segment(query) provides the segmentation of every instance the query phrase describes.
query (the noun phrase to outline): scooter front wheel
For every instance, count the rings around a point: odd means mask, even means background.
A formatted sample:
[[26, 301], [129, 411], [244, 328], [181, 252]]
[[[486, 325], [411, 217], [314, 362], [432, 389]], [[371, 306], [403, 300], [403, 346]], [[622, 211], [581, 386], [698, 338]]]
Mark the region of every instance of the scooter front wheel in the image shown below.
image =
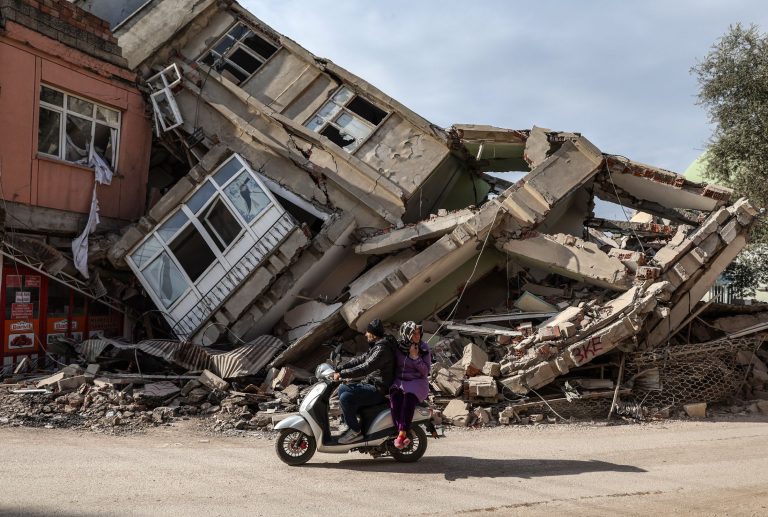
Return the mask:
[[414, 462], [419, 460], [425, 453], [427, 446], [427, 436], [422, 427], [418, 425], [414, 425], [408, 434], [411, 443], [403, 449], [397, 449], [394, 445], [392, 440], [387, 442], [387, 446], [392, 457], [399, 462]]
[[316, 450], [316, 441], [313, 437], [295, 429], [282, 429], [278, 435], [275, 446], [278, 457], [285, 463], [292, 466], [302, 465], [311, 459]]

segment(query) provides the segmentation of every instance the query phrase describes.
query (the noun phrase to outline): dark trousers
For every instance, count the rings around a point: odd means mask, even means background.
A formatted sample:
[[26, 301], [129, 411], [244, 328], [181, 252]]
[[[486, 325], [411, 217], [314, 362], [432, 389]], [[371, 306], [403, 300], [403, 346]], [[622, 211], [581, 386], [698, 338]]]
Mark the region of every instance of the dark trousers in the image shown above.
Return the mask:
[[384, 396], [374, 385], [363, 383], [352, 383], [350, 384], [342, 384], [339, 388], [339, 402], [345, 422], [350, 429], [354, 431], [361, 431], [361, 427], [357, 419], [357, 412], [359, 408], [379, 404], [386, 401]]
[[418, 403], [417, 397], [411, 393], [405, 393], [399, 389], [393, 388], [390, 392], [390, 407], [393, 421], [398, 431], [406, 431], [410, 430], [415, 408]]

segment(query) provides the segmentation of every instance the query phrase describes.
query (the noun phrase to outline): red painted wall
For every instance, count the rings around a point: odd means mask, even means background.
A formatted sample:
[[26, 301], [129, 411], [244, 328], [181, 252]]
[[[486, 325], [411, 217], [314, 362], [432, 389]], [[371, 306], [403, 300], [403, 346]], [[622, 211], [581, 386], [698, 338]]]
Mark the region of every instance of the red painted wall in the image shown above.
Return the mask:
[[151, 121], [146, 118], [144, 101], [140, 93], [133, 85], [134, 75], [129, 71], [87, 55], [8, 20], [5, 32], [0, 33], [0, 158], [2, 197], [11, 201], [81, 213], [88, 213], [94, 181], [92, 170], [62, 161], [37, 156], [37, 125], [40, 84], [44, 83], [121, 111], [120, 154], [112, 185], [99, 187], [98, 194], [102, 216], [129, 221], [138, 219], [144, 211], [152, 132]]

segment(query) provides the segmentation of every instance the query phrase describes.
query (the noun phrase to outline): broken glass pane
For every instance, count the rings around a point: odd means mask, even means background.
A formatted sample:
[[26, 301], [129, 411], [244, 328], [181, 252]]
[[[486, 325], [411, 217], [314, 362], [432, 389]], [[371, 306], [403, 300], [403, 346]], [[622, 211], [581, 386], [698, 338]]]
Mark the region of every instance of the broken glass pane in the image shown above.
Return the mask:
[[93, 103], [72, 96], [68, 96], [67, 100], [68, 108], [69, 110], [89, 117], [93, 117], [93, 113], [94, 107]]
[[140, 270], [146, 262], [147, 263], [162, 247], [160, 242], [155, 236], [151, 236], [148, 240], [139, 247], [131, 256], [132, 260], [136, 265]]
[[111, 168], [114, 168], [114, 158], [115, 147], [116, 129], [97, 123], [95, 124], [93, 144], [94, 146], [94, 151], [98, 153]]
[[251, 32], [243, 41], [243, 43], [256, 52], [265, 59], [268, 58], [277, 51], [277, 47], [276, 47], [261, 37]]
[[119, 120], [119, 112], [100, 106], [96, 106], [96, 118], [103, 121], [107, 122], [111, 124], [117, 124]]
[[211, 236], [221, 251], [224, 251], [242, 231], [242, 227], [219, 197], [214, 203], [202, 221], [204, 226]]
[[356, 118], [345, 112], [336, 120], [336, 124], [342, 128], [344, 132], [353, 137], [357, 140], [360, 141], [368, 136], [372, 131], [371, 127], [364, 123], [363, 121]]
[[64, 93], [54, 90], [43, 85], [41, 85], [41, 89], [40, 100], [47, 103], [57, 106], [62, 107], [63, 103]]
[[66, 121], [65, 150], [65, 160], [73, 162], [88, 162], [91, 139], [92, 122], [73, 115], [69, 114]]
[[214, 180], [218, 185], [222, 186], [232, 177], [240, 170], [243, 168], [243, 167], [239, 160], [234, 156], [230, 160], [223, 165], [213, 177]]
[[262, 62], [249, 53], [241, 48], [239, 48], [230, 55], [229, 59], [249, 74], [253, 73], [261, 64]]
[[159, 237], [167, 243], [189, 219], [184, 212], [179, 210], [158, 228], [156, 232]]
[[252, 222], [256, 216], [272, 202], [260, 187], [248, 171], [243, 171], [235, 180], [226, 187], [225, 192], [228, 198], [241, 216], [248, 223]]
[[165, 307], [169, 307], [187, 290], [188, 286], [187, 282], [180, 270], [172, 260], [167, 252], [162, 252], [159, 257], [152, 262], [142, 273], [147, 283], [152, 289]]
[[353, 91], [346, 87], [342, 87], [333, 97], [335, 101], [342, 105], [348, 101], [353, 95]]
[[205, 240], [195, 226], [190, 224], [176, 237], [170, 245], [171, 250], [179, 263], [192, 281], [195, 282], [208, 268], [216, 259], [216, 257]]
[[350, 147], [356, 143], [354, 138], [346, 134], [340, 132], [339, 129], [329, 124], [323, 130], [319, 132], [328, 138], [335, 144], [340, 147], [345, 148]]
[[41, 107], [39, 115], [38, 146], [38, 151], [42, 153], [54, 156], [59, 156], [61, 113]]
[[216, 191], [215, 187], [207, 180], [202, 186], [186, 203], [188, 208], [195, 214], [212, 198]]

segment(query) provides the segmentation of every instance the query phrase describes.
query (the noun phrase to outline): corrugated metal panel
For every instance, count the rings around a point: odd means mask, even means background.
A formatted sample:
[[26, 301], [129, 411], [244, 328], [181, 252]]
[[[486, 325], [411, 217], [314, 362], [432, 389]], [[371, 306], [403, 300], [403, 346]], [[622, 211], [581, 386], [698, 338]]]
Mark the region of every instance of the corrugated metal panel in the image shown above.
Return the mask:
[[74, 347], [81, 356], [88, 362], [94, 362], [109, 346], [122, 349], [131, 349], [135, 348], [135, 345], [126, 343], [120, 341], [107, 338], [92, 338], [84, 341], [80, 343], [74, 344]]
[[93, 362], [110, 347], [130, 350], [135, 349], [189, 370], [210, 370], [223, 378], [233, 378], [256, 374], [276, 355], [285, 348], [285, 344], [277, 337], [265, 335], [228, 352], [214, 350], [191, 343], [168, 340], [146, 340], [133, 345], [106, 338], [90, 339], [74, 346], [87, 362]]
[[209, 351], [202, 347], [191, 343], [168, 340], [145, 340], [137, 344], [136, 347], [143, 352], [163, 359], [171, 363], [190, 370], [202, 370], [211, 368], [211, 363]]
[[223, 378], [233, 378], [256, 374], [279, 352], [285, 348], [285, 344], [279, 339], [273, 336], [265, 335], [257, 338], [251, 342], [231, 351], [218, 353], [211, 351], [211, 361], [215, 367], [213, 371]]

